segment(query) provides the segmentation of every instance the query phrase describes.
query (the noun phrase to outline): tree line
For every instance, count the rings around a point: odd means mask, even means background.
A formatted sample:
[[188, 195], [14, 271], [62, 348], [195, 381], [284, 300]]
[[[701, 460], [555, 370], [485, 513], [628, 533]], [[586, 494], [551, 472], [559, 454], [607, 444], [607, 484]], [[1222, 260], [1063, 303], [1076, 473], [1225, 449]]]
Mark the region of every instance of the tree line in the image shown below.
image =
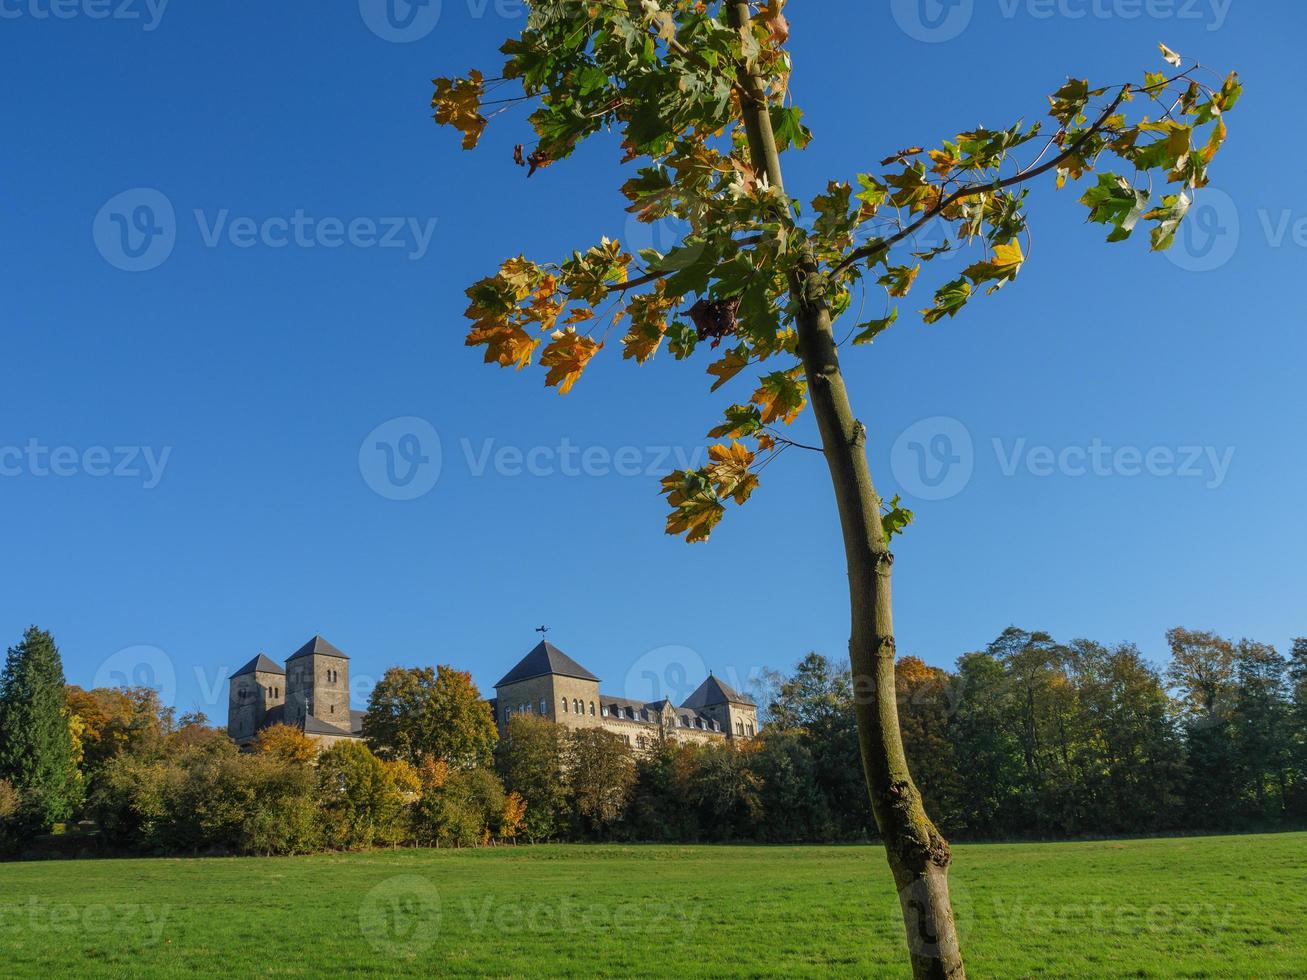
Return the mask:
[[[362, 740], [343, 740], [323, 751], [298, 729], [274, 725], [245, 752], [201, 715], [177, 715], [150, 688], [84, 689], [65, 684], [58, 648], [49, 634], [33, 627], [8, 654], [0, 681], [0, 850], [27, 851], [56, 827], [104, 852], [279, 854], [389, 846], [473, 846], [506, 841], [863, 841], [876, 837], [862, 779], [855, 716], [857, 678], [819, 653], [809, 653], [790, 672], [765, 674], [758, 697], [767, 724], [750, 743], [687, 745], [664, 739], [642, 754], [602, 729], [571, 730], [534, 716], [515, 715], [502, 736], [469, 674], [450, 667], [389, 669], [370, 696]], [[1307, 639], [1296, 640], [1288, 657], [1265, 644], [1183, 629], [1168, 632], [1171, 662], [1158, 670], [1131, 645], [1109, 647], [1084, 639], [1061, 644], [1046, 633], [1010, 628], [982, 650], [963, 655], [949, 672], [903, 656], [895, 671], [904, 746], [931, 811], [949, 835], [975, 840], [1270, 829], [1307, 823]]]

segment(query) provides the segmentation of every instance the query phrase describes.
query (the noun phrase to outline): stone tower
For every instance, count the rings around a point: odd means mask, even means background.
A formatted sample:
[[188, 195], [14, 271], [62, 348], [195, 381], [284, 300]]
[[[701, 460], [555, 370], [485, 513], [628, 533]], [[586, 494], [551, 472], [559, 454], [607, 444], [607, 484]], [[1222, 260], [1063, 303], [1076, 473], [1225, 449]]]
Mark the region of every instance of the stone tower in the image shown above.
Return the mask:
[[231, 676], [229, 683], [228, 731], [231, 738], [241, 744], [250, 740], [263, 725], [269, 712], [283, 704], [286, 697], [286, 671], [262, 654], [261, 653]]
[[749, 739], [757, 734], [757, 708], [750, 698], [739, 694], [726, 684], [711, 674], [682, 705], [716, 721], [730, 739]]
[[495, 686], [498, 723], [502, 731], [512, 714], [531, 713], [573, 728], [598, 726], [600, 717], [599, 679], [548, 641], [541, 641], [507, 674]]
[[349, 657], [320, 636], [316, 636], [286, 660], [286, 675], [285, 720], [287, 724], [303, 727], [306, 718], [311, 716], [324, 723], [347, 731], [351, 730], [349, 687]]

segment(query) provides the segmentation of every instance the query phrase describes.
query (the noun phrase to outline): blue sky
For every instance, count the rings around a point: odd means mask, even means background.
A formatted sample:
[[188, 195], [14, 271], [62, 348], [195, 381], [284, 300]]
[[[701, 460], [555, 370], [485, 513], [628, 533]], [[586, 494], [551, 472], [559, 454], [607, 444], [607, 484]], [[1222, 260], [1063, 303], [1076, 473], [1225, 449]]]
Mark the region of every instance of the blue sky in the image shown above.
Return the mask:
[[[474, 155], [429, 120], [430, 77], [500, 64], [496, 46], [522, 23], [517, 3], [464, 0], [385, 13], [384, 1], [148, 5], [144, 0], [0, 0], [0, 79], [4, 84], [0, 441], [0, 638], [12, 644], [30, 622], [54, 631], [72, 683], [154, 679], [182, 707], [225, 717], [225, 673], [262, 650], [280, 660], [318, 631], [351, 654], [356, 677], [396, 664], [455, 663], [487, 689], [535, 642], [537, 625], [620, 694], [646, 691], [650, 671], [675, 695], [709, 668], [742, 685], [762, 666], [786, 667], [811, 648], [842, 657], [848, 629], [844, 573], [828, 478], [819, 456], [793, 451], [768, 468], [749, 507], [730, 513], [708, 545], [665, 537], [658, 480], [748, 388], [708, 395], [702, 360], [637, 368], [609, 353], [565, 399], [542, 387], [542, 373], [493, 370], [463, 346], [462, 289], [511, 253], [552, 259], [607, 234], [645, 246], [662, 240], [627, 223], [614, 145], [602, 141], [529, 180], [511, 162], [512, 144], [529, 141], [519, 115], [499, 119]], [[888, 4], [793, 2], [794, 93], [818, 139], [786, 160], [789, 191], [806, 198], [901, 147], [1036, 116], [1066, 74], [1117, 83], [1160, 66], [1156, 42], [1244, 77], [1247, 88], [1192, 236], [1171, 259], [1148, 253], [1144, 240], [1109, 247], [1070, 193], [1040, 187], [1032, 202], [1034, 249], [1018, 283], [933, 328], [911, 316], [845, 362], [883, 492], [903, 492], [919, 519], [895, 549], [899, 649], [944, 666], [1013, 623], [1165, 653], [1164, 630], [1180, 623], [1285, 645], [1307, 629], [1302, 302], [1297, 287], [1307, 250], [1307, 204], [1296, 176], [1306, 145], [1293, 105], [1307, 10], [1287, 0], [896, 0]], [[815, 439], [805, 416], [795, 438]]]

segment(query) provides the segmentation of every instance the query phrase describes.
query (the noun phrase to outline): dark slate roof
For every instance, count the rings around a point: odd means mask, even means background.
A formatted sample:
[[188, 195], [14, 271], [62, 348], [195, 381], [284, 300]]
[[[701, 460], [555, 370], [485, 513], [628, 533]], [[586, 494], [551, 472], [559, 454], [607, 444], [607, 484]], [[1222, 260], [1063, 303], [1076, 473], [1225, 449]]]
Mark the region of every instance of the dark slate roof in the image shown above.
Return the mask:
[[258, 672], [285, 675], [285, 670], [265, 655], [260, 653], [231, 676], [236, 677]]
[[309, 715], [304, 719], [303, 730], [306, 734], [314, 734], [344, 736], [357, 734], [324, 721], [313, 715]]
[[361, 710], [350, 710], [351, 726], [351, 733], [362, 735], [362, 730], [363, 720], [366, 712]]
[[683, 708], [696, 709], [711, 705], [726, 703], [735, 703], [749, 705], [753, 705], [753, 701], [747, 697], [739, 694], [730, 687], [716, 678], [710, 675], [682, 705]]
[[270, 727], [284, 722], [285, 704], [280, 704], [266, 711], [263, 727]]
[[287, 662], [304, 657], [315, 655], [329, 656], [344, 659], [349, 659], [344, 653], [327, 641], [322, 636], [317, 635], [288, 658]]
[[567, 655], [547, 641], [540, 641], [513, 669], [494, 685], [497, 688], [531, 678], [553, 674], [598, 682], [599, 679]]

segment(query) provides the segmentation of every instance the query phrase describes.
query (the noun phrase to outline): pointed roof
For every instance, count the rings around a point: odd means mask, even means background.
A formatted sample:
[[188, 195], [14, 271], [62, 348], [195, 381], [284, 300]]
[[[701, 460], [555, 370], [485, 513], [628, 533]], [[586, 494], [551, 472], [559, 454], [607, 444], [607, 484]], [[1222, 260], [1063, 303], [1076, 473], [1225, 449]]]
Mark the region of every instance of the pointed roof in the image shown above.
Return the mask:
[[288, 658], [287, 662], [304, 657], [316, 655], [336, 657], [342, 659], [350, 659], [344, 653], [327, 641], [321, 635], [317, 635]]
[[235, 677], [257, 673], [267, 673], [285, 675], [285, 670], [261, 652], [254, 658], [230, 676]]
[[684, 708], [696, 709], [711, 705], [726, 703], [735, 703], [753, 706], [754, 702], [749, 698], [738, 693], [711, 674], [680, 706]]
[[540, 641], [513, 669], [494, 685], [496, 688], [539, 676], [558, 675], [598, 682], [598, 678], [552, 644], [547, 641]]

